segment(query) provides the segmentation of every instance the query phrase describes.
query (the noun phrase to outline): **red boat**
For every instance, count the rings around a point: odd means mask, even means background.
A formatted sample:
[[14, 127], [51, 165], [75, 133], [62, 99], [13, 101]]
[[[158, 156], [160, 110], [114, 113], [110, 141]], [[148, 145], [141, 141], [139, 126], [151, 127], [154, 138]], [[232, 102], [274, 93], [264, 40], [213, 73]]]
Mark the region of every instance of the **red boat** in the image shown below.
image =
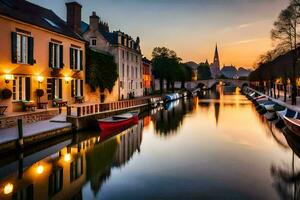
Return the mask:
[[138, 116], [139, 112], [137, 111], [132, 111], [134, 112], [123, 113], [125, 114], [115, 115], [115, 116], [102, 119], [99, 119], [98, 122], [99, 128], [102, 130], [100, 131], [115, 130], [121, 128], [119, 127], [129, 126], [138, 123]]
[[296, 134], [296, 135], [300, 136], [300, 120], [295, 118], [291, 118], [284, 116], [283, 119], [285, 123], [285, 124], [289, 130]]

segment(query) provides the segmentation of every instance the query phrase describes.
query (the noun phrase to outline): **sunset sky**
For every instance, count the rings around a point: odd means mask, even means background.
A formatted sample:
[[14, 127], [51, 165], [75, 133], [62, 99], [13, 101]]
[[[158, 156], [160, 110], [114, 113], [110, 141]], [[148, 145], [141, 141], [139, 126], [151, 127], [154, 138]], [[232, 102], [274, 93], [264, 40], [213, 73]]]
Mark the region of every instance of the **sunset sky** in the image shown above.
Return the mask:
[[[270, 39], [270, 30], [280, 11], [287, 6], [289, 0], [77, 0], [83, 5], [82, 16], [84, 21], [89, 23], [89, 17], [94, 10], [101, 18], [109, 23], [111, 30], [120, 30], [130, 35], [135, 39], [138, 35], [141, 39], [142, 53], [149, 58], [154, 47], [159, 46], [165, 46], [176, 51], [179, 57], [186, 61], [194, 61], [198, 63], [207, 59], [212, 62], [215, 44], [218, 43], [221, 64], [252, 67], [259, 55], [267, 50], [272, 48], [272, 42]], [[63, 0], [51, 0], [50, 4], [48, 0], [29, 0], [32, 2], [51, 9], [64, 19], [66, 15], [66, 9]]]

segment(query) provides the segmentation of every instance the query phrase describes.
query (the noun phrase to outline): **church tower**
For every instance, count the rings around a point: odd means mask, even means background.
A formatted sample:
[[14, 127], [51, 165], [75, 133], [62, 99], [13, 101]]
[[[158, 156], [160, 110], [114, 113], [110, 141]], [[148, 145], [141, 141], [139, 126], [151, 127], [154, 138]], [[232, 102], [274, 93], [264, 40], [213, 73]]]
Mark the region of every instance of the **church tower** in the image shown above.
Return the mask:
[[219, 56], [217, 44], [216, 43], [214, 58], [213, 62], [210, 67], [211, 71], [212, 78], [216, 79], [217, 78], [219, 77], [221, 73], [220, 69], [220, 65]]

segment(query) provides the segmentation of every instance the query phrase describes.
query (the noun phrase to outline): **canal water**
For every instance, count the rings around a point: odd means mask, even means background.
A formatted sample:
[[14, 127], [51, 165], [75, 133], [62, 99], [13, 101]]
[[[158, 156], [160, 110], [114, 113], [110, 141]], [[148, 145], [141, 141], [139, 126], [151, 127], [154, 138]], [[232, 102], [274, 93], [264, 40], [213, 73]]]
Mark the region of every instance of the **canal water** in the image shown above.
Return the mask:
[[58, 139], [26, 151], [21, 154], [13, 154], [2, 156], [0, 162], [0, 199], [33, 199], [37, 200], [52, 199], [129, 199], [241, 199], [297, 199], [299, 192], [300, 169], [299, 160], [300, 140], [293, 135], [279, 130], [272, 124], [256, 113], [254, 106], [234, 87], [218, 87], [215, 91], [205, 92], [198, 97], [173, 102], [162, 108], [155, 109], [148, 113], [144, 113], [137, 125], [131, 127], [108, 139], [101, 138], [98, 132], [88, 131]]

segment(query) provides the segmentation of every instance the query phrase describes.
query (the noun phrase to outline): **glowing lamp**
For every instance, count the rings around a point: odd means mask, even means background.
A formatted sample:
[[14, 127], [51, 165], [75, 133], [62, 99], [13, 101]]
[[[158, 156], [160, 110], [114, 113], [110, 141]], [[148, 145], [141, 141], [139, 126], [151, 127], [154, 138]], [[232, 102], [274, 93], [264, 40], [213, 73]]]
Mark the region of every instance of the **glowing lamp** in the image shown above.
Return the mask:
[[37, 175], [38, 174], [42, 174], [44, 171], [44, 166], [43, 166], [39, 164], [36, 170]]
[[14, 186], [12, 185], [14, 184], [8, 183], [4, 186], [4, 194], [10, 194], [13, 190]]
[[38, 76], [37, 79], [39, 83], [42, 83], [44, 81], [44, 77], [42, 76]]
[[69, 162], [71, 159], [71, 155], [69, 154], [65, 154], [64, 156], [64, 160], [65, 162]]
[[9, 81], [14, 80], [14, 75], [10, 74], [6, 74], [4, 77], [5, 81], [5, 83], [9, 83]]
[[65, 83], [68, 84], [69, 82], [70, 80], [71, 82], [71, 77], [66, 76], [64, 79], [65, 79]]

